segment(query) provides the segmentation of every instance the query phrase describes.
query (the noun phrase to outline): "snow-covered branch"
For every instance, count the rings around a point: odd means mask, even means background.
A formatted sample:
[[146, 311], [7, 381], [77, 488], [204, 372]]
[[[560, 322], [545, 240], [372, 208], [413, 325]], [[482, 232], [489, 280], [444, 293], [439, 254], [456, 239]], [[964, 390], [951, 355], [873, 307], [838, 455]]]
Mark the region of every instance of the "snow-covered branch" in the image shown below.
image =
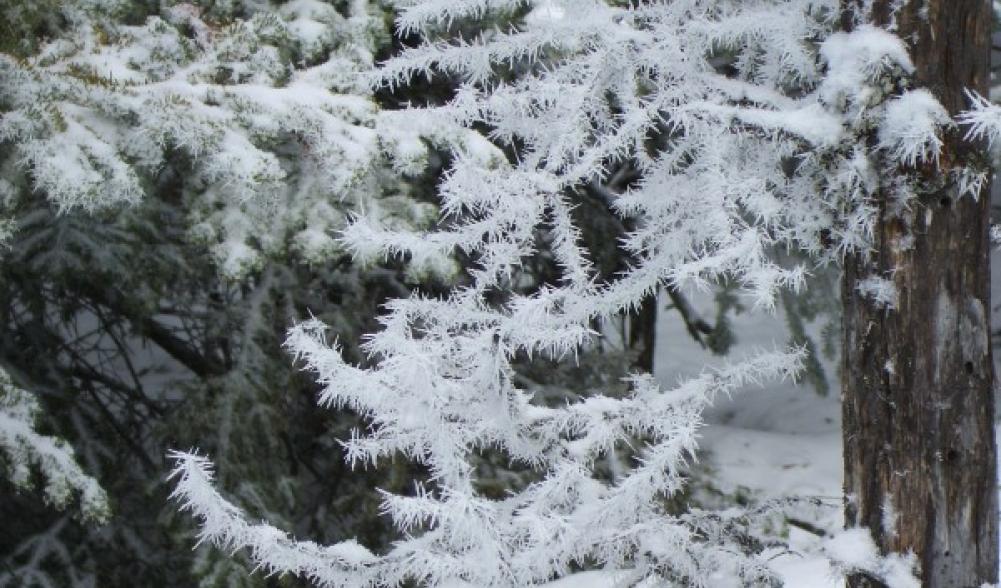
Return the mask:
[[[804, 249], [822, 263], [871, 246], [880, 166], [937, 164], [941, 131], [950, 124], [940, 105], [923, 89], [902, 93], [914, 68], [900, 39], [870, 26], [834, 35], [835, 0], [683, 0], [636, 3], [558, 0], [512, 1], [401, 2], [403, 31], [447, 30], [455, 21], [525, 7], [525, 18], [472, 39], [425, 43], [389, 60], [370, 80], [393, 87], [421, 74], [441, 73], [461, 81], [451, 100], [438, 108], [412, 108], [394, 116], [418, 120], [422, 137], [453, 133], [455, 128], [484, 129], [492, 144], [467, 141], [438, 187], [443, 217], [435, 230], [406, 230], [359, 218], [343, 230], [343, 245], [358, 257], [401, 256], [419, 264], [460, 252], [469, 260], [468, 282], [437, 299], [414, 295], [387, 303], [380, 329], [364, 343], [371, 365], [351, 366], [325, 338], [325, 325], [311, 320], [291, 330], [286, 345], [322, 385], [320, 404], [358, 412], [369, 424], [342, 443], [350, 463], [375, 464], [399, 454], [425, 467], [430, 479], [411, 495], [384, 494], [383, 508], [402, 536], [389, 552], [349, 568], [269, 527], [250, 525], [218, 496], [202, 458], [178, 454], [179, 497], [202, 519], [205, 536], [229, 548], [247, 547], [264, 570], [302, 573], [337, 586], [353, 574], [359, 584], [466, 582], [476, 586], [533, 586], [565, 575], [577, 565], [630, 571], [630, 582], [708, 584], [720, 575], [761, 583], [769, 574], [713, 517], [669, 513], [663, 500], [682, 489], [704, 407], [718, 394], [796, 374], [803, 356], [799, 350], [758, 354], [662, 391], [648, 374], [633, 376], [624, 395], [581, 389], [581, 400], [551, 407], [516, 382], [518, 361], [571, 358], [593, 341], [592, 324], [637, 307], [661, 288], [704, 288], [728, 279], [769, 309], [781, 288], [800, 289], [810, 263], [791, 264], [773, 254], [777, 248]], [[591, 263], [574, 213], [576, 189], [603, 179], [624, 160], [641, 176], [610, 204], [629, 229], [618, 244], [632, 265], [619, 275], [599, 276]], [[474, 460], [486, 451], [499, 453], [534, 476], [526, 487], [498, 500], [478, 491]], [[558, 275], [536, 288], [516, 288], [528, 260], [545, 246]], [[595, 474], [597, 459], [627, 446], [635, 453], [633, 467], [609, 480]], [[504, 159], [493, 145], [506, 148], [515, 156]]]
[[368, 550], [356, 542], [347, 541], [325, 548], [311, 542], [301, 542], [291, 539], [288, 534], [267, 524], [251, 524], [240, 510], [222, 497], [212, 486], [213, 475], [208, 458], [191, 453], [172, 452], [170, 456], [176, 466], [169, 477], [177, 481], [172, 497], [180, 502], [182, 509], [190, 511], [201, 523], [200, 537], [202, 541], [208, 541], [220, 548], [232, 551], [246, 548], [262, 571], [268, 574], [291, 574], [300, 575], [324, 587], [356, 588], [375, 584], [367, 579], [369, 567], [377, 560]]
[[75, 496], [79, 496], [80, 512], [85, 519], [102, 523], [110, 514], [107, 496], [97, 481], [83, 472], [75, 459], [72, 448], [63, 440], [38, 433], [34, 425], [40, 409], [35, 398], [29, 393], [14, 386], [5, 372], [0, 369], [0, 454], [3, 458], [1, 464], [7, 475], [16, 487], [28, 488], [32, 486], [32, 473], [37, 471], [43, 480], [41, 485], [46, 501], [56, 508], [65, 509]]
[[[335, 236], [355, 213], [380, 226], [426, 227], [438, 213], [433, 205], [410, 198], [399, 173], [418, 174], [426, 167], [428, 149], [417, 132], [384, 119], [361, 75], [372, 67], [382, 22], [375, 9], [364, 1], [351, 2], [341, 11], [325, 1], [301, 0], [274, 10], [256, 10], [222, 27], [194, 4], [177, 3], [137, 24], [122, 24], [113, 17], [115, 8], [84, 2], [61, 3], [61, 9], [74, 14], [67, 37], [45, 44], [38, 54], [22, 59], [0, 54], [0, 144], [8, 146], [2, 163], [24, 174], [24, 183], [65, 212], [77, 209], [91, 211], [133, 204], [144, 198], [164, 167], [187, 165], [178, 195], [190, 202], [190, 239], [210, 249], [222, 275], [235, 280], [261, 269], [267, 258], [288, 253], [309, 264], [328, 262], [347, 254]], [[462, 146], [475, 143], [474, 133], [455, 125], [435, 128], [435, 143]], [[446, 275], [455, 269], [444, 259], [435, 259], [420, 270]], [[14, 207], [17, 201], [6, 197], [1, 208]]]

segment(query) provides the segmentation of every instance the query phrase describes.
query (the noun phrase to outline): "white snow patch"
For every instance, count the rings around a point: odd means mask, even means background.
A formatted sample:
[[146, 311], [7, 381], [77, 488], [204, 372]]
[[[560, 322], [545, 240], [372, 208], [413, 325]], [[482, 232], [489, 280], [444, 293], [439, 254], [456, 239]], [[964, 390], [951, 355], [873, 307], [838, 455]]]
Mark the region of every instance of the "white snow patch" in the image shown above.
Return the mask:
[[876, 97], [876, 89], [873, 84], [881, 73], [896, 66], [909, 74], [915, 70], [903, 41], [896, 36], [878, 27], [865, 25], [849, 33], [834, 33], [821, 46], [820, 53], [828, 68], [827, 75], [819, 90], [819, 96], [824, 103], [838, 107], [848, 107], [857, 115], [868, 106], [870, 101]]
[[841, 531], [825, 542], [824, 549], [831, 559], [852, 569], [868, 570], [877, 566], [879, 558], [878, 549], [868, 530], [859, 528], [853, 528]]
[[889, 310], [896, 308], [898, 301], [898, 295], [896, 287], [894, 283], [888, 279], [876, 276], [872, 276], [859, 281], [856, 289], [865, 297], [869, 299], [878, 307]]
[[914, 166], [921, 162], [938, 162], [940, 150], [943, 144], [939, 134], [939, 130], [952, 124], [949, 114], [937, 99], [925, 88], [906, 92], [888, 103], [878, 133], [879, 147], [889, 153], [897, 162], [910, 166]]
[[841, 531], [825, 542], [824, 550], [827, 555], [847, 572], [855, 570], [867, 572], [879, 578], [890, 588], [920, 588], [920, 583], [914, 575], [915, 559], [913, 554], [904, 555], [892, 553], [884, 557], [880, 555], [876, 545], [867, 529], [854, 528]]
[[551, 0], [546, 2], [541, 2], [533, 8], [525, 18], [526, 22], [531, 25], [542, 25], [553, 22], [561, 21], [565, 18], [566, 14], [564, 7]]

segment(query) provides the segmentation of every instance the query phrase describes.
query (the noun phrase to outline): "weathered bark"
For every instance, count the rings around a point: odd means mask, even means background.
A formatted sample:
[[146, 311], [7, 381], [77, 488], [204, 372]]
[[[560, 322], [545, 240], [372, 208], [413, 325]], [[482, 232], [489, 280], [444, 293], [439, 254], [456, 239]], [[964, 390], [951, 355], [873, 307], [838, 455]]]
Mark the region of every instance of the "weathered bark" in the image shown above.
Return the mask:
[[[945, 170], [980, 159], [981, 146], [964, 142], [957, 131], [946, 138], [940, 166], [897, 170], [921, 179], [918, 198], [909, 212], [894, 213], [889, 189], [882, 195], [873, 253], [848, 256], [843, 283], [843, 395], [846, 525], [868, 527], [883, 552], [915, 552], [920, 566], [923, 587], [965, 588], [998, 581], [998, 508], [996, 490], [992, 354], [989, 330], [988, 188], [976, 199], [959, 195], [954, 182], [945, 181]], [[988, 0], [927, 0], [908, 2], [895, 16], [898, 35], [908, 43], [916, 68], [914, 85], [929, 88], [952, 115], [964, 109], [964, 87], [987, 93], [991, 13]], [[883, 309], [858, 293], [858, 281], [873, 276], [889, 279], [896, 285], [898, 300], [895, 309]], [[875, 0], [875, 25], [890, 23], [893, 0]], [[880, 582], [861, 576], [849, 580], [851, 587], [880, 586]]]

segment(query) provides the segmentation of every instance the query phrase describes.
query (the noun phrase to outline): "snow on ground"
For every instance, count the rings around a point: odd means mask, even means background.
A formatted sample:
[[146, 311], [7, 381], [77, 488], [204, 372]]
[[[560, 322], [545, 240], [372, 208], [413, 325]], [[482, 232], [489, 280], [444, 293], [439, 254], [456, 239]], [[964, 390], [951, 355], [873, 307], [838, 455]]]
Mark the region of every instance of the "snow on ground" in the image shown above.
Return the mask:
[[[724, 494], [745, 496], [755, 501], [789, 497], [818, 497], [827, 507], [797, 510], [796, 521], [807, 525], [788, 527], [788, 543], [794, 553], [776, 553], [771, 565], [789, 588], [840, 588], [845, 584], [822, 555], [826, 540], [802, 527], [821, 530], [830, 537], [843, 528], [841, 422], [837, 365], [821, 358], [830, 386], [830, 396], [822, 397], [806, 384], [789, 382], [765, 383], [763, 387], [749, 388], [728, 398], [720, 398], [705, 414], [706, 425], [700, 434], [701, 463], [709, 471], [712, 484]], [[683, 377], [697, 374], [706, 364], [719, 365], [727, 359], [713, 357], [692, 340], [675, 312], [667, 309], [659, 315], [655, 376], [667, 388]], [[774, 314], [764, 311], [745, 312], [731, 318], [737, 341], [729, 356], [732, 361], [754, 352], [786, 347], [788, 339], [784, 317], [779, 309]], [[689, 299], [704, 316], [713, 317], [712, 297], [690, 292]], [[992, 256], [992, 292], [1001, 292], [1001, 253], [996, 249]], [[993, 301], [992, 325], [1001, 324], [1001, 305]], [[808, 334], [819, 342], [820, 322], [807, 326]], [[995, 362], [1001, 361], [1001, 354], [995, 352]], [[994, 368], [1001, 374], [1001, 365]]]
[[[796, 521], [831, 534], [842, 527], [841, 499], [842, 473], [840, 405], [837, 396], [837, 381], [831, 381], [831, 396], [821, 397], [808, 385], [791, 382], [765, 383], [764, 387], [746, 389], [728, 398], [720, 398], [705, 415], [706, 423], [701, 435], [701, 462], [711, 473], [712, 485], [725, 494], [746, 496], [756, 501], [788, 497], [818, 497], [826, 507], [797, 510]], [[821, 555], [823, 538], [798, 526], [789, 525], [788, 540], [793, 553], [776, 552], [772, 560], [772, 566], [789, 588], [836, 588], [845, 584]], [[658, 324], [656, 375], [665, 386], [670, 386], [681, 377], [698, 373], [706, 363], [719, 365], [725, 358], [715, 358], [692, 341], [674, 311], [664, 311]], [[728, 356], [733, 360], [757, 351], [786, 347], [788, 337], [782, 312], [755, 311], [733, 316], [732, 326], [738, 341]], [[692, 295], [688, 298], [706, 316], [712, 316], [711, 297]], [[828, 378], [836, 377], [836, 366], [824, 363]], [[815, 324], [811, 335], [818, 335], [820, 324]]]

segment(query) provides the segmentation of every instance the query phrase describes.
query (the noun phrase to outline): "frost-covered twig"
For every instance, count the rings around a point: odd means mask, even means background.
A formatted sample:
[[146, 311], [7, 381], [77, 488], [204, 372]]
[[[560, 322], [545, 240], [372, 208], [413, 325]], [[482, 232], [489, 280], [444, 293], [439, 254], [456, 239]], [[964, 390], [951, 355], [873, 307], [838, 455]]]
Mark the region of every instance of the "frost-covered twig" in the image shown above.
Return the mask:
[[1001, 136], [1001, 107], [991, 102], [986, 98], [972, 91], [967, 90], [966, 94], [970, 104], [970, 110], [965, 111], [956, 118], [960, 125], [967, 126], [966, 139], [985, 139], [992, 145], [996, 145]]
[[172, 497], [180, 501], [182, 509], [190, 511], [201, 523], [200, 536], [202, 541], [208, 541], [220, 548], [228, 550], [248, 549], [257, 566], [268, 574], [294, 574], [303, 576], [325, 587], [356, 588], [371, 585], [369, 568], [377, 560], [367, 549], [353, 541], [346, 541], [326, 548], [310, 542], [299, 542], [292, 539], [286, 533], [266, 524], [251, 524], [239, 509], [223, 498], [212, 486], [213, 477], [210, 464], [206, 458], [193, 453], [172, 452], [168, 455], [176, 464], [169, 478], [177, 482]]

